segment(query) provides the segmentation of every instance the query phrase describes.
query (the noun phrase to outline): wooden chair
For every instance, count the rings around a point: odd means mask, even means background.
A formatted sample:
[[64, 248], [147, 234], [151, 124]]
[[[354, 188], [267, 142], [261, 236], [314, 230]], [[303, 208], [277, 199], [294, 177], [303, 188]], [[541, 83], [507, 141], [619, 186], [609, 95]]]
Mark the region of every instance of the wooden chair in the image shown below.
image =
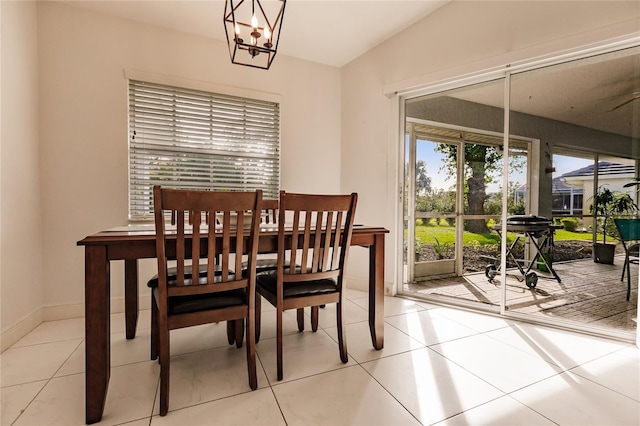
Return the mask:
[[[297, 309], [299, 329], [304, 307], [311, 306], [312, 330], [316, 332], [318, 325], [318, 306], [330, 303], [337, 303], [337, 323], [340, 358], [344, 363], [348, 362], [346, 339], [342, 315], [343, 284], [357, 201], [357, 194], [345, 195], [314, 195], [286, 193], [281, 190], [279, 208], [278, 231], [277, 269], [263, 272], [256, 275], [256, 335], [260, 327], [260, 295], [276, 307], [277, 323], [277, 379], [283, 380], [283, 338], [282, 331], [284, 310]], [[292, 228], [292, 235], [286, 238], [285, 231], [287, 227]], [[292, 268], [286, 265], [299, 265]], [[290, 217], [292, 222], [285, 222]]]
[[631, 285], [630, 263], [639, 264], [640, 244], [640, 219], [636, 218], [614, 218], [614, 222], [618, 231], [622, 243], [625, 250], [625, 260], [621, 277], [621, 281], [623, 281], [626, 272], [628, 287], [626, 300], [630, 301]]
[[[165, 189], [155, 186], [154, 191], [154, 205], [158, 267], [157, 283], [152, 289], [151, 359], [159, 358], [161, 369], [160, 382], [160, 415], [164, 416], [168, 412], [170, 349], [170, 330], [226, 320], [235, 331], [244, 329], [242, 322], [246, 321], [247, 342], [246, 347], [250, 389], [257, 389], [257, 384], [254, 325], [255, 321], [255, 263], [257, 255], [262, 192], [220, 192]], [[169, 276], [167, 263], [171, 258], [176, 258], [177, 265], [174, 274]], [[176, 226], [175, 232], [167, 232], [165, 222], [168, 213], [171, 217], [171, 223]], [[248, 256], [249, 267], [246, 276], [241, 275], [244, 254]], [[222, 224], [216, 227], [215, 214], [223, 216]], [[190, 273], [203, 268], [207, 271], [204, 275]], [[232, 223], [232, 216], [236, 218], [236, 223]], [[185, 263], [191, 260], [191, 268]]]
[[[262, 214], [261, 225], [272, 225], [277, 224], [278, 214], [278, 209], [279, 199], [263, 199], [262, 204]], [[277, 258], [270, 254], [266, 255], [261, 255], [259, 252], [256, 264], [256, 274], [277, 269]], [[304, 308], [299, 308], [297, 314], [297, 319], [298, 329], [300, 332], [304, 331]], [[260, 338], [260, 329], [256, 329], [255, 334], [255, 342], [258, 343]], [[229, 333], [229, 344], [233, 343], [232, 331], [230, 328]], [[243, 269], [247, 269], [247, 263], [243, 262]], [[288, 267], [288, 263], [285, 263], [285, 267]], [[324, 304], [319, 307], [324, 308]]]

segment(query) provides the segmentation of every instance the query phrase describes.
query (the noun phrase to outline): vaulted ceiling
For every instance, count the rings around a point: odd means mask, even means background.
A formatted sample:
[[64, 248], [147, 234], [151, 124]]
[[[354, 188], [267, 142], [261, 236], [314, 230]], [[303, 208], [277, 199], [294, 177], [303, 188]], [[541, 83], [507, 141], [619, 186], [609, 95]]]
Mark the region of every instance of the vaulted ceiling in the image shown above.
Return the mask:
[[[450, 0], [339, 0], [287, 0], [278, 51], [281, 54], [337, 67], [342, 66], [446, 4]], [[225, 1], [217, 0], [144, 1], [140, 0], [106, 1], [75, 1], [64, 3], [98, 12], [175, 30], [226, 41], [223, 22]], [[263, 0], [266, 4], [275, 0]]]

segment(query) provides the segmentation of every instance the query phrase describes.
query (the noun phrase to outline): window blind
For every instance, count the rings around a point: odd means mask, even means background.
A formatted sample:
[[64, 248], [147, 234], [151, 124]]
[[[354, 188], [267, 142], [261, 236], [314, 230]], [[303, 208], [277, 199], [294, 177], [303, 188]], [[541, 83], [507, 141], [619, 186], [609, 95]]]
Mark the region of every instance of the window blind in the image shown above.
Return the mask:
[[153, 185], [160, 185], [173, 188], [239, 191], [262, 189], [265, 198], [277, 198], [279, 189], [280, 157], [280, 114], [279, 103], [176, 87], [134, 80], [129, 80], [129, 218], [133, 220], [153, 218]]

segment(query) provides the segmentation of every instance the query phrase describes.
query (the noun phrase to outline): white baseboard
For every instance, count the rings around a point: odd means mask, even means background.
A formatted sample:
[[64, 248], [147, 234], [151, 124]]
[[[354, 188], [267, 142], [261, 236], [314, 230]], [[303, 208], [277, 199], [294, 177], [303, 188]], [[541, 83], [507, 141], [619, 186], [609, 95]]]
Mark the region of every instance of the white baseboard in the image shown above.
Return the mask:
[[3, 352], [31, 331], [43, 322], [43, 309], [39, 308], [24, 317], [15, 324], [0, 334], [0, 352]]
[[[27, 315], [6, 330], [1, 332], [0, 337], [0, 352], [3, 352], [42, 323], [46, 321], [52, 321], [77, 318], [84, 318], [85, 312], [84, 303], [75, 303], [77, 304], [55, 305], [44, 306]], [[111, 308], [110, 310], [111, 314], [124, 312], [124, 297], [111, 299]], [[150, 295], [139, 296], [139, 310], [149, 309], [151, 301]]]

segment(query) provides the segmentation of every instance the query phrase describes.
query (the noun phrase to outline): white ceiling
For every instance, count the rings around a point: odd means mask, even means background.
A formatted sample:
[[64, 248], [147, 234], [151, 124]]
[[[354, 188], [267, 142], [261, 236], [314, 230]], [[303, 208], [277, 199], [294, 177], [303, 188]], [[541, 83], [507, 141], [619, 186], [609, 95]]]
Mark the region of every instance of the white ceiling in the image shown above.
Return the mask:
[[[637, 71], [640, 67], [640, 48], [636, 47], [577, 61], [554, 67], [550, 67], [511, 77], [511, 109], [519, 112], [634, 138], [640, 138], [640, 128], [638, 121], [640, 110], [640, 98], [636, 99], [640, 93], [640, 76]], [[500, 107], [504, 105], [504, 93], [502, 84], [486, 84], [458, 91], [453, 97], [492, 106]]]
[[[339, 0], [287, 0], [278, 51], [281, 54], [337, 67], [342, 66], [446, 4], [450, 0]], [[97, 12], [143, 22], [153, 25], [226, 41], [223, 20], [225, 0], [134, 0], [112, 1], [74, 0], [65, 3]]]

